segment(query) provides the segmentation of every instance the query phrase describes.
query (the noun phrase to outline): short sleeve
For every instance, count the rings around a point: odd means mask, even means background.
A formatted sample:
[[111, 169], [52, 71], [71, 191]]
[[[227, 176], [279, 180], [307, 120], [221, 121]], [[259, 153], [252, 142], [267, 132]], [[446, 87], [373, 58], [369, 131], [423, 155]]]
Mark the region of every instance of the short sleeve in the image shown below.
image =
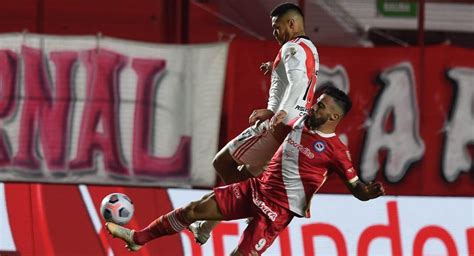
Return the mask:
[[355, 170], [352, 163], [350, 154], [349, 150], [345, 147], [341, 147], [337, 152], [335, 156], [335, 162], [336, 170], [341, 173], [343, 177], [345, 177], [348, 182], [351, 183], [355, 182], [359, 179]]
[[306, 68], [305, 63], [306, 54], [304, 50], [299, 44], [292, 42], [287, 42], [282, 48], [282, 60], [284, 63], [287, 72], [293, 70], [298, 70], [305, 71]]

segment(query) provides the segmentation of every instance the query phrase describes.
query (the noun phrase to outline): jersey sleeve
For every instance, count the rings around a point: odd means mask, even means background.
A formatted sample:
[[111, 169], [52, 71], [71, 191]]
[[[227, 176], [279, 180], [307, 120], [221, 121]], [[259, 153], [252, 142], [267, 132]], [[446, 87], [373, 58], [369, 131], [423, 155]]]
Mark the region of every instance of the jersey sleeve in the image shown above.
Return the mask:
[[282, 60], [284, 64], [288, 81], [288, 87], [287, 87], [280, 106], [281, 106], [279, 110], [283, 110], [288, 113], [290, 109], [291, 109], [296, 105], [298, 98], [306, 88], [305, 70], [306, 70], [305, 64], [306, 54], [303, 48], [299, 44], [292, 42], [287, 42], [282, 48]]
[[273, 111], [271, 112], [276, 113], [280, 104], [281, 101], [284, 95], [286, 87], [282, 86], [282, 85], [281, 81], [277, 78], [277, 76], [272, 75], [271, 84], [269, 91], [269, 96], [267, 105], [267, 109]]
[[335, 155], [335, 161], [336, 171], [340, 172], [345, 179], [350, 183], [354, 183], [355, 182], [359, 179], [355, 170], [352, 163], [349, 150], [344, 146], [345, 147], [340, 146], [342, 147], [336, 151], [338, 152]]

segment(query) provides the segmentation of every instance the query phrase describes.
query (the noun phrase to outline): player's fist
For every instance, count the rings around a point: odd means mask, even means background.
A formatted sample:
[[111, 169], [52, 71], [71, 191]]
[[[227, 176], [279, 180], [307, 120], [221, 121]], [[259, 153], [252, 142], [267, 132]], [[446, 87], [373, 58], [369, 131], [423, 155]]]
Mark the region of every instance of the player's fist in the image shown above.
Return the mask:
[[271, 110], [265, 109], [258, 109], [253, 111], [249, 118], [249, 123], [250, 125], [254, 125], [257, 121], [264, 121], [271, 118], [274, 114]]
[[366, 188], [369, 198], [372, 199], [376, 198], [385, 194], [385, 191], [383, 185], [379, 182], [369, 182], [366, 186]]
[[285, 119], [287, 115], [286, 111], [282, 110], [279, 110], [272, 118], [270, 121], [270, 129], [272, 130], [280, 123]]
[[260, 67], [260, 71], [262, 71], [264, 75], [265, 75], [271, 71], [272, 69], [272, 67], [273, 63], [271, 62], [263, 62], [265, 63], [261, 63]]

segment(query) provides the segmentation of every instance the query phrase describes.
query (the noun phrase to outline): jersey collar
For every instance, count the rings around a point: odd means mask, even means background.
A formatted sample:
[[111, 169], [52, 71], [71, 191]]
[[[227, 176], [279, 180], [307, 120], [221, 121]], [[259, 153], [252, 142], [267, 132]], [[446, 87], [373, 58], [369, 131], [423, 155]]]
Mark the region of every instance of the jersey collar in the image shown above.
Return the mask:
[[308, 115], [305, 115], [297, 121], [297, 124], [299, 120], [300, 122], [299, 124], [303, 126], [309, 133], [313, 134], [317, 134], [322, 137], [325, 138], [330, 138], [336, 136], [336, 134], [334, 133], [324, 133], [318, 130], [313, 130], [309, 129], [307, 125], [305, 123], [306, 119], [310, 118], [309, 117]]
[[313, 132], [324, 138], [330, 138], [336, 136], [336, 134], [334, 133], [324, 133], [320, 131], [316, 130], [312, 131], [310, 130], [313, 134]]
[[295, 38], [301, 38], [305, 39], [310, 40], [310, 38], [306, 36], [300, 35], [302, 36], [298, 36]]

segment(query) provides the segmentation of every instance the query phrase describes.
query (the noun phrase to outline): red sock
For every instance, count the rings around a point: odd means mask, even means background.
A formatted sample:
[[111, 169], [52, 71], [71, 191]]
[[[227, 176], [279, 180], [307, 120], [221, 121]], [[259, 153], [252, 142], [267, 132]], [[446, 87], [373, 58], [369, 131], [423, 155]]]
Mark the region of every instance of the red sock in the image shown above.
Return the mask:
[[133, 239], [137, 244], [142, 245], [154, 239], [165, 235], [169, 235], [177, 233], [183, 230], [193, 222], [186, 219], [184, 210], [183, 208], [179, 208], [172, 211], [167, 214], [161, 216], [148, 225], [145, 229], [138, 231], [134, 231]]

